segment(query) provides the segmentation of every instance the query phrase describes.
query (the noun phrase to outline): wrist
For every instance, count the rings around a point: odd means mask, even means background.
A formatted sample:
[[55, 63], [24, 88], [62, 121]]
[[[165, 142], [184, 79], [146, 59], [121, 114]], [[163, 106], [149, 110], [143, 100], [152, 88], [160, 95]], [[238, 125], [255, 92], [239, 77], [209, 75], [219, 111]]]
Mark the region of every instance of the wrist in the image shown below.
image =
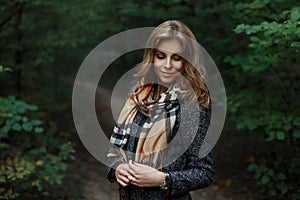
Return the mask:
[[115, 165], [114, 169], [114, 173], [121, 167], [121, 165], [125, 164], [123, 162], [119, 162], [119, 163]]
[[171, 178], [169, 173], [163, 172], [164, 177], [163, 180], [162, 184], [160, 186], [161, 189], [164, 190], [168, 190], [171, 184]]
[[125, 163], [121, 162], [120, 162], [116, 164], [114, 168], [116, 169]]
[[165, 180], [165, 176], [164, 172], [162, 172], [160, 171], [159, 179], [158, 184], [159, 187], [162, 185]]

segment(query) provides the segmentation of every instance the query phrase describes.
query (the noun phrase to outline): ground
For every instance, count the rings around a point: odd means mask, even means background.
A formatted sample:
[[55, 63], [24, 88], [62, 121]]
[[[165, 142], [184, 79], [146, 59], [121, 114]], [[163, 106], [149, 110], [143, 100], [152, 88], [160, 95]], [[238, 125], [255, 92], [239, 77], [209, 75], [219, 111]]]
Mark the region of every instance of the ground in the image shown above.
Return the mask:
[[[246, 170], [249, 161], [252, 161], [256, 158], [252, 156], [253, 151], [252, 150], [257, 144], [256, 140], [253, 136], [249, 136], [234, 134], [230, 134], [228, 135], [222, 135], [218, 141], [213, 151], [215, 166], [215, 175], [214, 182], [207, 188], [191, 192], [193, 199], [198, 200], [249, 200], [254, 199], [255, 189], [255, 185], [253, 179], [253, 175]], [[83, 149], [78, 153], [80, 154], [78, 162], [86, 168], [86, 174], [83, 178], [84, 188], [84, 199], [95, 200], [118, 199], [117, 184], [111, 184], [106, 180], [107, 167], [102, 164], [91, 156], [88, 152]]]

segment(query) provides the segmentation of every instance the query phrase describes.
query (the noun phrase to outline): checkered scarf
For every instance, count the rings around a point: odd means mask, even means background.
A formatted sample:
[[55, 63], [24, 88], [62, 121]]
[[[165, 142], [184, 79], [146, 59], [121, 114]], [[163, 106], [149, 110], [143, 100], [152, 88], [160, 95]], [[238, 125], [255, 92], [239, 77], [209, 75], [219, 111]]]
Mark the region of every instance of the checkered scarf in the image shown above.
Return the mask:
[[[170, 139], [173, 128], [179, 108], [179, 103], [177, 98], [179, 91], [175, 86], [165, 92], [161, 93], [156, 99], [155, 94], [158, 90], [158, 84], [148, 84], [140, 93], [132, 98], [129, 98], [125, 104], [121, 112], [116, 125], [113, 130], [113, 133], [110, 139], [110, 143], [117, 147], [112, 149], [108, 154], [108, 157], [112, 157], [119, 156], [123, 162], [127, 162], [132, 159], [140, 163], [146, 164], [155, 168], [161, 169], [164, 155], [163, 150], [167, 145]], [[134, 137], [137, 142], [134, 152], [125, 151], [127, 142], [130, 137]], [[147, 116], [146, 121], [142, 124], [140, 126], [133, 122], [138, 111]], [[140, 131], [138, 136], [131, 135], [133, 129]]]

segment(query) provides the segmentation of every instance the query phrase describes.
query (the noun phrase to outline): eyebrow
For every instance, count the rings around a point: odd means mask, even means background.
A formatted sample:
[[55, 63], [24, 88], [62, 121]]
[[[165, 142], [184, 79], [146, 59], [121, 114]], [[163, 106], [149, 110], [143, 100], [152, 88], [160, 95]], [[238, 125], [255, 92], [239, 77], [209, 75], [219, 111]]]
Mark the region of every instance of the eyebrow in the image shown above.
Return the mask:
[[[172, 52], [170, 52], [174, 55], [176, 55], [181, 56], [182, 52], [176, 52], [178, 53]], [[161, 50], [157, 49], [156, 48], [156, 52], [164, 54], [166, 53]], [[166, 51], [167, 51], [167, 50], [166, 49]]]

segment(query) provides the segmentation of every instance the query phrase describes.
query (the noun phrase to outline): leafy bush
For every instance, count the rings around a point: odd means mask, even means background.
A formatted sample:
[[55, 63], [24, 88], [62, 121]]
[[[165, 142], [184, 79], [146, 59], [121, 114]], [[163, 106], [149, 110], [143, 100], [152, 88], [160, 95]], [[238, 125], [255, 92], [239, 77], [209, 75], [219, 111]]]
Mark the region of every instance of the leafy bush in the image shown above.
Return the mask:
[[300, 176], [299, 141], [300, 135], [299, 96], [300, 80], [299, 73], [299, 65], [300, 61], [299, 52], [299, 46], [300, 30], [299, 26], [300, 12], [300, 7], [297, 7], [294, 1], [288, 1], [289, 3], [281, 0], [271, 1], [259, 1], [257, 0], [250, 3], [239, 4], [237, 7], [246, 15], [251, 18], [264, 19], [256, 24], [250, 24], [242, 23], [236, 26], [234, 30], [235, 34], [245, 34], [239, 37], [247, 37], [248, 42], [248, 46], [235, 55], [226, 57], [225, 61], [230, 63], [231, 65], [240, 67], [231, 75], [236, 81], [236, 86], [232, 88], [236, 93], [229, 96], [229, 115], [231, 119], [235, 120], [238, 129], [247, 129], [264, 137], [269, 142], [265, 144], [267, 148], [263, 155], [268, 156], [261, 159], [258, 163], [254, 163], [249, 166], [248, 170], [254, 172], [257, 185], [264, 199], [271, 196], [276, 196], [276, 199], [299, 199], [300, 193], [300, 182], [298, 178]]
[[291, 157], [287, 158], [285, 153], [283, 154], [279, 153], [276, 155], [268, 159], [264, 158], [261, 159], [258, 164], [253, 163], [248, 166], [248, 171], [254, 172], [254, 176], [255, 180], [260, 192], [266, 196], [270, 196], [275, 197], [275, 196], [279, 199], [291, 199], [295, 200], [299, 199], [300, 191], [299, 192], [300, 181], [298, 178], [300, 175], [300, 170], [299, 168], [300, 164], [299, 151], [294, 154], [291, 154]]
[[[47, 192], [48, 187], [55, 184], [60, 184], [64, 176], [63, 173], [67, 168], [67, 160], [73, 157], [74, 150], [73, 145], [69, 142], [61, 143], [55, 138], [49, 138], [42, 121], [39, 119], [29, 117], [32, 112], [38, 113], [38, 106], [28, 104], [21, 100], [17, 100], [12, 96], [6, 98], [0, 98], [0, 138], [1, 142], [0, 147], [1, 156], [0, 161], [0, 198], [9, 199], [16, 198], [22, 194], [22, 198], [26, 197], [27, 192], [34, 190], [38, 191], [37, 196]], [[51, 127], [47, 127], [47, 129], [51, 129]]]

